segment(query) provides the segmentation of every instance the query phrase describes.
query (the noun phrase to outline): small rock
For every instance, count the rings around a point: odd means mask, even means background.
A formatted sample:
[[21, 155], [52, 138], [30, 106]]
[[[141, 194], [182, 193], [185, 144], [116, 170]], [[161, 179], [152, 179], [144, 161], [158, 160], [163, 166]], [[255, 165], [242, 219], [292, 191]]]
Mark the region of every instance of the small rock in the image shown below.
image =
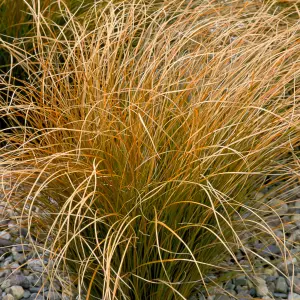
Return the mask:
[[13, 217], [18, 215], [18, 213], [11, 209], [6, 209], [6, 213], [7, 213], [9, 217]]
[[247, 295], [248, 293], [248, 286], [237, 286], [236, 288], [236, 292], [237, 291], [239, 295]]
[[43, 272], [43, 268], [42, 263], [40, 260], [32, 260], [27, 263], [28, 266], [32, 271], [41, 273]]
[[280, 248], [276, 245], [271, 245], [267, 246], [264, 250], [263, 248], [263, 252], [266, 254], [273, 255], [275, 254], [276, 255], [281, 253], [281, 252]]
[[24, 289], [20, 286], [13, 286], [11, 287], [10, 288], [10, 292], [15, 298], [15, 299], [19, 300], [19, 299], [23, 298], [24, 293]]
[[299, 229], [300, 227], [300, 214], [296, 214], [291, 217], [291, 221], [296, 224]]
[[290, 276], [288, 281], [287, 281], [289, 288], [289, 292], [291, 289], [290, 287], [292, 283], [293, 283], [293, 292], [297, 294], [300, 294], [300, 273], [298, 273], [297, 276]]
[[4, 262], [3, 265], [3, 266], [7, 267], [8, 266], [12, 263], [13, 259], [11, 255], [7, 257], [6, 257]]
[[15, 275], [10, 277], [10, 281], [11, 285], [22, 286], [24, 288], [29, 288], [30, 286], [30, 282], [25, 276], [21, 274], [22, 275]]
[[6, 278], [11, 274], [11, 270], [7, 269], [3, 269], [5, 270], [0, 270], [0, 278], [4, 278], [2, 277]]
[[288, 211], [288, 206], [286, 202], [282, 200], [274, 198], [275, 199], [270, 200], [268, 204], [277, 214], [281, 216], [286, 214]]
[[277, 280], [278, 276], [279, 275], [275, 276], [267, 276], [265, 279], [267, 283], [267, 284], [273, 282], [275, 282]]
[[268, 295], [269, 291], [265, 280], [259, 277], [255, 277], [254, 279], [257, 286], [256, 288], [256, 292], [257, 296], [261, 297], [266, 296]]
[[275, 228], [281, 225], [281, 221], [280, 217], [279, 217], [276, 215], [273, 215], [266, 217], [265, 220], [269, 226], [273, 227], [274, 228]]
[[240, 286], [246, 286], [247, 284], [247, 280], [245, 276], [240, 276], [236, 278], [235, 281], [235, 285]]
[[3, 281], [1, 285], [1, 289], [4, 290], [10, 287], [11, 287], [11, 283], [10, 279], [7, 279]]
[[253, 297], [257, 296], [256, 295], [256, 289], [254, 288], [250, 288], [249, 291], [249, 295]]
[[281, 239], [284, 237], [283, 231], [281, 230], [275, 230], [274, 233], [276, 236], [277, 237]]
[[[299, 277], [295, 277], [294, 280], [294, 292], [300, 294], [300, 277], [298, 278]], [[300, 276], [300, 273], [299, 274]]]
[[1, 235], [0, 238], [0, 247], [8, 247], [13, 245], [14, 244], [10, 241], [6, 239], [4, 239]]
[[264, 193], [260, 192], [257, 192], [255, 195], [255, 199], [260, 202], [263, 201], [264, 201], [265, 197], [266, 197]]
[[0, 239], [9, 240], [11, 239], [11, 237], [10, 233], [9, 233], [5, 231], [0, 231]]
[[290, 274], [293, 272], [293, 269], [296, 263], [297, 263], [297, 259], [294, 257], [291, 257], [287, 258], [284, 262], [280, 263], [279, 263], [278, 267], [282, 272], [286, 273], [287, 270]]
[[20, 265], [16, 262], [14, 262], [10, 264], [10, 266], [11, 270], [15, 273], [13, 274], [20, 274], [21, 272]]
[[225, 289], [228, 290], [232, 290], [236, 287], [235, 286], [232, 282], [231, 280], [227, 282], [226, 283], [224, 286]]
[[31, 295], [29, 299], [32, 300], [44, 300], [44, 297], [42, 295], [35, 293], [31, 294]]
[[277, 298], [284, 299], [286, 299], [288, 295], [285, 293], [273, 293], [273, 296]]
[[293, 242], [300, 242], [300, 229], [293, 231], [290, 237], [289, 238], [290, 241]]
[[45, 293], [46, 300], [47, 299], [55, 300], [59, 300], [63, 297], [62, 296], [60, 293], [52, 291], [49, 291]]
[[268, 282], [267, 287], [268, 285], [269, 292], [274, 293], [275, 291], [275, 283], [273, 282]]
[[295, 293], [289, 293], [288, 298], [288, 300], [300, 300], [300, 295]]
[[17, 252], [12, 252], [13, 258], [15, 261], [21, 264], [24, 264], [26, 261], [26, 256], [23, 254], [21, 254]]
[[17, 226], [16, 222], [12, 220], [10, 220], [8, 224], [8, 227], [11, 228]]
[[216, 295], [215, 300], [229, 300], [233, 299], [233, 298], [227, 295]]
[[30, 297], [31, 295], [30, 291], [28, 290], [24, 290], [24, 293], [23, 298], [26, 299]]
[[10, 294], [8, 294], [2, 297], [4, 298], [1, 299], [6, 300], [15, 300], [14, 296]]
[[288, 289], [288, 286], [285, 279], [282, 277], [278, 277], [275, 288], [275, 291], [279, 293], [287, 293]]
[[26, 252], [28, 252], [32, 250], [32, 248], [30, 246], [26, 245], [17, 245], [11, 249], [13, 250], [12, 251], [21, 253]]
[[27, 237], [28, 233], [28, 229], [26, 228], [21, 228], [20, 231], [20, 235], [24, 237], [25, 239]]
[[31, 293], [37, 293], [41, 291], [41, 287], [30, 287], [29, 290]]
[[271, 276], [274, 275], [274, 268], [269, 267], [265, 267], [267, 268], [264, 268], [264, 274], [268, 275], [269, 278]]

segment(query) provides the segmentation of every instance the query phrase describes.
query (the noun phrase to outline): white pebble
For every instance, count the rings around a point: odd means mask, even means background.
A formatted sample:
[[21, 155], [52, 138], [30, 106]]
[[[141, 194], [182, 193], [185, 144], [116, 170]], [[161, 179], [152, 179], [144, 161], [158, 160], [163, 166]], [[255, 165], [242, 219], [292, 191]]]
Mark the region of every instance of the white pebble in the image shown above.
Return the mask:
[[11, 238], [11, 237], [10, 233], [9, 233], [5, 231], [0, 231], [0, 238], [7, 240], [10, 240]]

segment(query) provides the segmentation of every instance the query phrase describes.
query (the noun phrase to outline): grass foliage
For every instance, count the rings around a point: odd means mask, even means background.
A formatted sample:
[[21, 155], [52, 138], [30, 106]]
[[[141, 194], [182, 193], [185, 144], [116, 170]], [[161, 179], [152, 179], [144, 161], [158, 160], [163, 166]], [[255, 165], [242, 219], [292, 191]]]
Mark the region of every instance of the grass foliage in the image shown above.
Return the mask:
[[[3, 42], [1, 46], [11, 53], [28, 78], [21, 87], [13, 85], [7, 76], [0, 77], [2, 106], [0, 114], [13, 125], [1, 131], [1, 141], [7, 145], [2, 148], [2, 182], [12, 187], [4, 192], [8, 200], [22, 208], [23, 215], [29, 222], [29, 230], [44, 241], [58, 267], [67, 270], [79, 288], [92, 299], [185, 299], [191, 295], [195, 285], [204, 284], [208, 270], [221, 267], [220, 262], [230, 254], [235, 260], [234, 249], [244, 247], [241, 235], [245, 229], [272, 232], [267, 223], [260, 219], [261, 208], [251, 201], [254, 191], [263, 186], [266, 176], [273, 174], [291, 181], [298, 168], [290, 154], [299, 143], [299, 23], [282, 13], [274, 14], [268, 5], [252, 2], [182, 1], [172, 0], [163, 3], [125, 2], [94, 5], [82, 18], [77, 18], [67, 9], [61, 8], [67, 22], [63, 25], [48, 20], [44, 14], [32, 10], [33, 18], [32, 52]], [[241, 216], [247, 211], [251, 213], [250, 219]]]

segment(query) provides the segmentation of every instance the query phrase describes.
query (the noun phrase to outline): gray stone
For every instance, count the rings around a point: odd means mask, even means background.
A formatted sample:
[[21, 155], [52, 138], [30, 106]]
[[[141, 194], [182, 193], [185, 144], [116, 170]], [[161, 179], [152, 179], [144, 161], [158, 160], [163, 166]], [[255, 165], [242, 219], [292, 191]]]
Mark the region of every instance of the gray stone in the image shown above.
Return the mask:
[[284, 215], [288, 212], [288, 206], [285, 201], [278, 199], [275, 198], [270, 201], [269, 201], [268, 205], [271, 206], [271, 207], [277, 214], [281, 216]]
[[250, 288], [249, 291], [249, 295], [253, 297], [257, 296], [256, 295], [256, 289], [254, 288]]
[[21, 228], [20, 231], [20, 235], [24, 237], [25, 239], [27, 237], [28, 233], [28, 229], [26, 228]]
[[236, 278], [235, 281], [235, 285], [246, 286], [247, 284], [247, 280], [245, 276], [240, 276]]
[[236, 291], [239, 293], [237, 294], [244, 295], [248, 293], [248, 286], [237, 286], [236, 289]]
[[14, 262], [10, 264], [10, 267], [13, 273], [16, 274], [21, 274], [21, 269], [20, 265], [16, 262]]
[[18, 300], [22, 298], [23, 298], [24, 292], [24, 291], [23, 287], [19, 286], [13, 286], [9, 288], [10, 292], [14, 297], [14, 298]]
[[[298, 294], [300, 294], [300, 277], [298, 278], [299, 277], [294, 277], [293, 283], [294, 281], [293, 291]], [[298, 274], [299, 276], [300, 274], [300, 273]]]
[[267, 285], [265, 280], [259, 277], [255, 277], [254, 280], [257, 286], [256, 287], [256, 293], [258, 297], [260, 297], [267, 296], [269, 292]]
[[21, 275], [15, 275], [10, 277], [10, 281], [11, 285], [23, 286], [21, 287], [25, 288], [29, 288], [30, 286], [30, 282], [24, 275], [20, 274]]
[[300, 294], [293, 293], [289, 293], [288, 298], [288, 300], [300, 300]]
[[31, 295], [30, 291], [28, 290], [24, 290], [24, 293], [23, 298], [26, 299], [30, 297]]
[[267, 254], [272, 255], [280, 254], [281, 252], [280, 248], [276, 245], [271, 245], [267, 246], [263, 251]]
[[0, 247], [8, 247], [13, 245], [14, 244], [10, 241], [6, 239], [4, 239], [1, 235], [0, 240]]
[[0, 238], [6, 240], [10, 240], [11, 238], [11, 237], [10, 233], [9, 233], [5, 231], [0, 231]]
[[28, 276], [30, 273], [30, 271], [26, 269], [24, 270], [23, 271], [24, 276]]
[[275, 291], [279, 293], [287, 293], [288, 289], [288, 286], [285, 279], [286, 278], [280, 277], [279, 276], [276, 282]]
[[255, 199], [256, 200], [260, 202], [263, 201], [264, 202], [266, 197], [264, 193], [260, 192], [257, 192], [254, 197]]
[[289, 236], [289, 241], [294, 242], [300, 242], [300, 229], [293, 231], [290, 237]]
[[4, 295], [2, 299], [5, 300], [15, 300], [14, 296], [10, 294], [6, 294], [8, 295]]
[[30, 281], [33, 286], [40, 287], [43, 285], [43, 280], [41, 276], [37, 276], [36, 274], [32, 274], [31, 276], [30, 274], [31, 281]]
[[266, 267], [265, 269], [264, 267], [263, 274], [270, 276], [269, 277], [274, 275], [275, 271], [275, 269], [271, 267]]
[[10, 287], [11, 287], [11, 283], [10, 279], [6, 279], [1, 285], [1, 289], [4, 290]]
[[224, 286], [225, 289], [228, 290], [232, 290], [236, 287], [235, 286], [232, 282], [231, 280], [227, 282], [226, 283]]
[[11, 249], [13, 250], [11, 251], [19, 252], [24, 253], [22, 252], [27, 252], [32, 251], [32, 248], [30, 246], [26, 245], [17, 245]]
[[291, 221], [296, 224], [299, 229], [300, 227], [300, 214], [296, 214], [291, 217]]
[[293, 269], [296, 263], [297, 263], [297, 259], [294, 257], [290, 257], [288, 258], [283, 262], [279, 263], [278, 268], [284, 273], [285, 273], [288, 271], [289, 274], [290, 272], [290, 275], [293, 271]]
[[40, 260], [30, 260], [32, 261], [28, 261], [27, 264], [28, 266], [32, 271], [41, 273], [43, 272], [43, 268], [42, 263]]
[[56, 300], [60, 300], [62, 297], [63, 296], [59, 293], [54, 291], [49, 291], [45, 293], [46, 300], [47, 299]]
[[281, 230], [275, 230], [274, 233], [278, 238], [282, 239], [284, 236], [283, 231]]
[[40, 292], [41, 288], [42, 287], [31, 287], [30, 286], [29, 291], [33, 293], [37, 293]]
[[273, 293], [273, 296], [277, 298], [284, 299], [285, 297], [285, 299], [289, 296], [285, 293]]
[[10, 273], [11, 275], [11, 270], [9, 269], [3, 269], [5, 270], [0, 270], [0, 278], [4, 278], [3, 277], [5, 278], [9, 276]]
[[281, 221], [280, 217], [279, 217], [276, 215], [273, 215], [266, 217], [265, 220], [269, 226], [273, 227], [274, 228], [275, 228], [281, 225]]
[[278, 276], [267, 276], [265, 279], [268, 285], [269, 282], [275, 282], [277, 280]]
[[26, 261], [26, 256], [23, 254], [21, 254], [17, 252], [12, 252], [13, 258], [15, 261], [21, 264], [24, 264]]
[[227, 295], [216, 295], [215, 300], [230, 300], [235, 299]]
[[6, 209], [6, 213], [7, 213], [9, 217], [13, 217], [18, 215], [18, 213], [11, 209]]
[[7, 257], [6, 257], [4, 262], [3, 265], [3, 266], [7, 267], [8, 266], [12, 263], [13, 259], [11, 255]]
[[35, 293], [31, 294], [31, 295], [29, 299], [32, 300], [44, 300], [44, 297], [40, 294]]

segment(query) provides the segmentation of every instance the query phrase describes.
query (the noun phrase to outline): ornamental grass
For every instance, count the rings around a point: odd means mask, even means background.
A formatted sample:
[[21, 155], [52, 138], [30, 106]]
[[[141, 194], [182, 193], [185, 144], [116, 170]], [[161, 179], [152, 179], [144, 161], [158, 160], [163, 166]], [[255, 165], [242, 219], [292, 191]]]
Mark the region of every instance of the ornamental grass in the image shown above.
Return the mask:
[[[50, 273], [53, 278], [66, 273], [78, 290], [89, 299], [166, 299], [188, 299], [196, 287], [208, 288], [207, 274], [213, 270], [225, 270], [223, 260], [231, 256], [240, 272], [255, 273], [255, 269], [246, 270], [237, 260], [234, 250], [243, 249], [249, 260], [256, 255], [243, 238], [245, 231], [267, 234], [281, 246], [286, 258], [288, 254], [284, 243], [275, 236], [271, 227], [262, 216], [266, 213], [277, 214], [274, 209], [254, 197], [256, 191], [270, 184], [270, 180], [283, 181], [287, 187], [292, 186], [299, 175], [297, 152], [299, 145], [299, 80], [300, 66], [299, 21], [282, 11], [275, 13], [271, 4], [237, 1], [145, 1], [97, 3], [78, 18], [61, 1], [55, 1], [65, 22], [60, 23], [49, 19], [43, 12], [32, 7], [33, 33], [27, 38], [32, 46], [29, 50], [21, 41], [14, 44], [0, 40], [0, 46], [13, 57], [9, 71], [0, 75], [1, 116], [9, 124], [0, 131], [1, 153], [0, 172], [5, 199], [19, 209], [30, 234], [42, 242], [44, 251], [50, 254], [55, 266]], [[21, 67], [27, 79], [15, 83], [11, 74], [14, 67]]]

